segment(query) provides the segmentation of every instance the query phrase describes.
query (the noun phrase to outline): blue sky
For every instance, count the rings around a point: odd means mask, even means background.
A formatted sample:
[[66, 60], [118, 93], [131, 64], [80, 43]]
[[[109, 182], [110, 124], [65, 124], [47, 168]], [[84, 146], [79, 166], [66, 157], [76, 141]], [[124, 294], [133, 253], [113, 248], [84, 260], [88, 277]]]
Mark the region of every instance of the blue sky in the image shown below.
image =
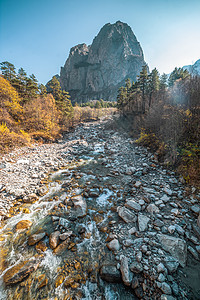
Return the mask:
[[143, 49], [146, 61], [151, 69], [157, 67], [160, 73], [168, 73], [173, 70], [175, 66], [181, 66], [193, 63], [200, 58], [200, 0], [85, 0], [0, 0], [0, 61], [10, 61], [18, 68], [22, 67], [26, 70], [28, 74], [35, 74], [39, 81], [44, 84], [55, 74], [59, 74], [61, 66], [63, 66], [68, 56], [70, 48], [77, 44], [82, 43], [91, 44], [93, 39], [105, 23], [114, 23], [119, 20], [129, 24], [135, 34]]

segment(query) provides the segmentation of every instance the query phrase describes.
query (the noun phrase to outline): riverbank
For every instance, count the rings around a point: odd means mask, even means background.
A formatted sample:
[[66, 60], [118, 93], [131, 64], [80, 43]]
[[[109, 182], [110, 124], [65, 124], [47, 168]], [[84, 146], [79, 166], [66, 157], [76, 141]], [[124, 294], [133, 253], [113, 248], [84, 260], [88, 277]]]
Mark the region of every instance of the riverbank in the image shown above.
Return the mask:
[[[2, 157], [0, 164], [1, 170], [1, 210], [2, 214], [1, 243], [1, 279], [4, 283], [1, 293], [9, 299], [14, 299], [18, 294], [18, 299], [26, 299], [27, 288], [30, 299], [50, 298], [67, 299], [74, 297], [78, 299], [146, 299], [198, 299], [200, 294], [199, 289], [199, 281], [200, 225], [198, 221], [200, 196], [195, 188], [186, 189], [173, 172], [164, 169], [155, 161], [154, 156], [145, 149], [136, 145], [118, 121], [111, 118], [97, 122], [80, 124], [73, 132], [66, 135], [64, 139], [55, 144], [37, 145], [16, 150]], [[23, 271], [19, 275], [20, 263], [23, 263]], [[16, 276], [19, 281], [11, 284]]]

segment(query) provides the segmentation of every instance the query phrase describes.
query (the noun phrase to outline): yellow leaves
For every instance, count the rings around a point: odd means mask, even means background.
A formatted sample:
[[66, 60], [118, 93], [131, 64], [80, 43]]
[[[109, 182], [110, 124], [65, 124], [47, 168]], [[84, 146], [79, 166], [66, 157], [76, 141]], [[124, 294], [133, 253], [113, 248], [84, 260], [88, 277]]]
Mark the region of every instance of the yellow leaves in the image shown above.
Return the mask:
[[2, 123], [0, 126], [0, 133], [3, 134], [8, 134], [10, 131], [7, 127], [6, 123]]
[[19, 116], [23, 111], [23, 109], [20, 103], [21, 100], [17, 92], [8, 81], [1, 76], [0, 77], [0, 106], [2, 107], [6, 107], [10, 114], [14, 116]]

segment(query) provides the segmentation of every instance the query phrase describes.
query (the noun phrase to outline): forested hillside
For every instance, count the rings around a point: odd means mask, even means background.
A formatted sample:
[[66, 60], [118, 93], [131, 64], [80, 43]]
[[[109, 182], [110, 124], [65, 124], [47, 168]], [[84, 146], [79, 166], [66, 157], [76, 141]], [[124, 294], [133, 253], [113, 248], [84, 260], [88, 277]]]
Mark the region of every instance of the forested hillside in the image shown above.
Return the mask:
[[[75, 107], [72, 106], [68, 92], [62, 90], [58, 80], [55, 76], [48, 82], [48, 92], [44, 84], [39, 84], [36, 78], [33, 74], [28, 76], [23, 68], [21, 68], [16, 72], [15, 66], [9, 62], [1, 62], [0, 89], [0, 152], [5, 152], [13, 147], [28, 144], [32, 141], [38, 140], [41, 141], [53, 141], [61, 136], [62, 132], [68, 131], [69, 128], [84, 120], [98, 118], [101, 114], [105, 114], [114, 110], [105, 108], [110, 105], [103, 101], [95, 103], [97, 104], [81, 108], [76, 103]], [[103, 107], [103, 112], [98, 110]]]
[[165, 74], [160, 76], [156, 67], [149, 75], [147, 66], [144, 66], [137, 81], [133, 83], [127, 78], [125, 87], [120, 87], [118, 95], [118, 107], [122, 115], [128, 117], [134, 132], [140, 132], [140, 137], [137, 142], [152, 149], [157, 159], [168, 166], [172, 165], [177, 166], [179, 171], [181, 171], [186, 182], [199, 182], [200, 170], [200, 100], [200, 77], [190, 75], [187, 70], [176, 67], [169, 77]]

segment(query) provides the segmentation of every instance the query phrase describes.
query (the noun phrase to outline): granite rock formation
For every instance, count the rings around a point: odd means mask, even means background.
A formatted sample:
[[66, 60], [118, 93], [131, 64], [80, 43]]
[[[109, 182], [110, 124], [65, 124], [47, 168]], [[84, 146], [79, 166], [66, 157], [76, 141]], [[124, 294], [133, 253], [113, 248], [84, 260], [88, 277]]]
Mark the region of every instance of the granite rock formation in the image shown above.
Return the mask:
[[97, 100], [102, 98], [104, 100], [116, 100], [117, 92], [118, 88], [125, 83], [125, 79], [129, 78], [134, 81], [136, 80], [136, 76], [140, 73], [142, 67], [145, 63], [142, 49], [131, 28], [125, 23], [119, 21], [114, 24], [109, 23], [103, 26], [103, 27], [93, 41], [92, 45], [80, 44], [71, 48], [69, 56], [63, 68], [61, 66], [60, 79], [61, 87], [70, 93], [71, 99], [72, 101], [83, 102], [90, 100]]

